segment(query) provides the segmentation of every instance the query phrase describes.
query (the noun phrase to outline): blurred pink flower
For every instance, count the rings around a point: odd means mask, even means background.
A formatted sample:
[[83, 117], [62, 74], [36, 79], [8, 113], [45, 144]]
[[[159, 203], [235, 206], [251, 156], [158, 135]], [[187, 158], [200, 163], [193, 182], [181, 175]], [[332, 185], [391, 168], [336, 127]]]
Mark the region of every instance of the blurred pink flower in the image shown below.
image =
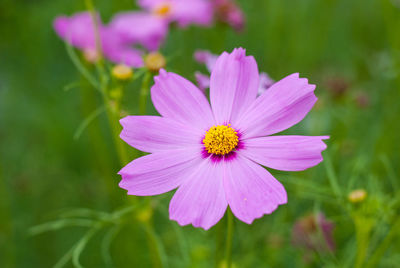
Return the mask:
[[197, 84], [198, 87], [204, 94], [207, 88], [208, 89], [210, 86], [210, 76], [208, 75], [206, 75], [200, 72], [195, 72], [195, 77]]
[[[217, 55], [205, 50], [198, 50], [194, 53], [194, 57], [196, 61], [202, 64], [205, 64], [208, 71], [211, 73], [214, 66], [219, 55]], [[270, 86], [272, 86], [275, 81], [271, 79], [267, 73], [261, 72], [259, 77], [259, 81], [258, 96], [265, 92]], [[199, 87], [203, 92], [210, 87], [210, 76], [206, 75], [199, 72], [195, 72], [195, 78], [197, 83]]]
[[146, 12], [123, 12], [114, 16], [110, 24], [111, 28], [120, 35], [124, 42], [129, 43], [134, 43], [143, 45], [147, 50], [152, 51], [158, 50], [160, 46], [164, 40], [168, 32], [168, 21], [165, 19]]
[[287, 203], [287, 196], [284, 187], [261, 165], [280, 170], [291, 171], [304, 170], [320, 163], [323, 159], [321, 153], [326, 147], [323, 141], [328, 136], [268, 136], [282, 131], [300, 122], [312, 108], [317, 99], [314, 93], [315, 86], [308, 83], [307, 79], [299, 78], [299, 74], [292, 74], [278, 82], [257, 98], [259, 83], [259, 74], [257, 64], [254, 58], [246, 55], [244, 49], [240, 48], [229, 54], [225, 52], [219, 56], [213, 68], [210, 83], [210, 103], [197, 87], [181, 76], [161, 70], [151, 90], [151, 96], [154, 106], [162, 116], [129, 116], [120, 120], [123, 130], [120, 137], [130, 145], [150, 154], [134, 160], [118, 172], [122, 177], [119, 187], [127, 190], [129, 195], [145, 196], [162, 194], [178, 187], [170, 203], [170, 219], [175, 220], [181, 225], [191, 224], [208, 230], [221, 219], [229, 205], [234, 215], [242, 221], [250, 224], [256, 219], [273, 212], [278, 206]]
[[331, 221], [327, 220], [325, 216], [321, 213], [308, 215], [297, 220], [293, 228], [292, 235], [292, 243], [296, 246], [303, 247], [307, 249], [320, 252], [333, 251], [335, 250], [335, 245], [333, 237], [333, 233], [334, 225]]
[[147, 10], [155, 15], [168, 20], [170, 22], [177, 22], [180, 27], [184, 27], [190, 24], [194, 24], [207, 26], [212, 23], [213, 15], [213, 6], [209, 0], [139, 0], [138, 2], [141, 7]]
[[267, 73], [263, 72], [260, 73], [260, 78], [258, 91], [258, 95], [260, 95], [262, 94], [276, 82], [272, 79], [270, 77]]
[[195, 59], [198, 63], [205, 64], [208, 71], [211, 73], [214, 66], [218, 58], [218, 55], [217, 55], [205, 50], [197, 50], [196, 52], [195, 50], [194, 57]]
[[219, 20], [230, 25], [232, 27], [237, 31], [241, 31], [243, 29], [245, 21], [243, 12], [242, 11], [238, 5], [236, 4], [234, 0], [212, 0], [216, 16]]
[[[96, 46], [95, 27], [91, 16], [89, 12], [81, 12], [70, 17], [64, 16], [58, 16], [54, 21], [53, 25], [56, 32], [63, 40], [83, 51], [87, 60], [91, 61], [95, 61], [100, 57], [97, 55]], [[103, 25], [98, 14], [97, 16], [97, 20], [99, 31], [99, 35], [101, 43], [101, 48], [105, 58], [115, 63], [122, 63], [132, 67], [141, 67], [143, 64], [142, 56], [140, 51], [133, 48], [126, 44], [119, 34], [108, 27]]]

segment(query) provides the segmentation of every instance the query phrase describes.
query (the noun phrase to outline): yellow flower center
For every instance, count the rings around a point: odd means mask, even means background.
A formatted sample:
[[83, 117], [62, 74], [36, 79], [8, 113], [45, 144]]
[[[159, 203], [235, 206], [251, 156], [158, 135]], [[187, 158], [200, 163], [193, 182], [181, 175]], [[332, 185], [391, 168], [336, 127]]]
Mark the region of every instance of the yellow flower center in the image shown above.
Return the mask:
[[226, 125], [220, 125], [211, 127], [206, 133], [203, 142], [204, 146], [208, 153], [212, 154], [221, 155], [225, 155], [229, 153], [235, 149], [239, 141], [238, 136], [236, 130], [232, 128], [230, 124]]
[[153, 12], [154, 14], [159, 16], [164, 17], [168, 16], [171, 12], [171, 7], [169, 3], [163, 3], [155, 7]]

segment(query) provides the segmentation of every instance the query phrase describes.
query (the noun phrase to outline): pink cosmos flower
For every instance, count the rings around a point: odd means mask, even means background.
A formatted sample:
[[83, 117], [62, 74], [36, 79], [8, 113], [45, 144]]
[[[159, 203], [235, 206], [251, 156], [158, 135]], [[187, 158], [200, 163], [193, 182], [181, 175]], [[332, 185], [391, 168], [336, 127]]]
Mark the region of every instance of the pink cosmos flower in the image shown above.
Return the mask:
[[243, 29], [244, 25], [245, 22], [243, 13], [239, 6], [232, 0], [212, 0], [214, 8], [216, 15], [219, 20], [228, 24], [232, 27], [237, 31], [241, 31]]
[[[95, 29], [93, 21], [89, 12], [81, 12], [83, 13], [78, 13], [70, 17], [62, 16], [57, 17], [54, 22], [54, 28], [57, 34], [64, 40], [73, 46], [82, 50], [89, 61], [96, 61], [99, 57], [96, 52], [96, 46]], [[105, 58], [115, 63], [122, 63], [134, 67], [141, 67], [143, 64], [141, 53], [140, 51], [130, 47], [118, 34], [110, 28], [105, 26], [101, 22], [100, 17], [97, 15], [99, 30], [99, 34], [101, 42], [101, 47]]]
[[[208, 71], [211, 73], [214, 66], [218, 57], [218, 55], [209, 52], [204, 50], [197, 50], [194, 55], [195, 60], [200, 63], [205, 64]], [[260, 74], [259, 81], [258, 96], [268, 89], [275, 81], [269, 77], [268, 73], [262, 72]], [[206, 75], [199, 72], [195, 72], [195, 78], [199, 87], [203, 92], [210, 87], [210, 76]]]
[[166, 19], [170, 22], [177, 22], [180, 27], [184, 27], [190, 24], [194, 24], [207, 26], [212, 23], [213, 15], [213, 7], [210, 1], [206, 0], [139, 0], [138, 2], [141, 7], [158, 16]]
[[274, 169], [289, 171], [300, 171], [316, 165], [323, 160], [321, 153], [326, 147], [322, 140], [330, 138], [326, 136], [269, 136], [286, 129], [300, 122], [311, 109], [317, 99], [314, 93], [315, 86], [297, 74], [292, 74], [278, 82], [257, 98], [259, 79], [258, 67], [254, 58], [245, 54], [245, 49], [239, 48], [229, 54], [225, 52], [218, 58], [211, 74], [210, 93], [211, 106], [203, 93], [193, 84], [179, 75], [161, 70], [151, 90], [152, 102], [161, 116], [129, 116], [120, 120], [123, 130], [120, 137], [130, 145], [149, 154], [133, 161], [118, 172], [122, 177], [119, 186], [127, 190], [129, 195], [145, 196], [162, 194], [178, 187], [170, 203], [170, 219], [175, 220], [181, 225], [191, 224], [196, 227], [201, 227], [207, 230], [214, 225], [223, 217], [228, 205], [236, 217], [249, 224], [255, 219], [271, 213], [279, 206], [288, 202], [285, 188], [261, 165]]
[[135, 43], [143, 45], [147, 50], [153, 51], [158, 50], [160, 46], [164, 40], [168, 32], [168, 21], [165, 19], [146, 12], [124, 12], [118, 14], [114, 16], [109, 26], [120, 35], [126, 43]]

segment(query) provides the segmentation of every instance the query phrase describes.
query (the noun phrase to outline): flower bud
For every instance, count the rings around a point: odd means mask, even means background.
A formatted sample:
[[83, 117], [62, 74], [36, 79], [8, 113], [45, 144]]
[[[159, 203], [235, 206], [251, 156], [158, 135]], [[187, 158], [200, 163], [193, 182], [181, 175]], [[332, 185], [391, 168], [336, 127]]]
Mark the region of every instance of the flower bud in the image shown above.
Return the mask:
[[147, 207], [139, 211], [137, 215], [137, 219], [141, 222], [145, 223], [149, 221], [151, 218], [153, 214], [153, 212], [151, 208], [149, 207]]
[[96, 49], [85, 49], [83, 52], [83, 56], [86, 61], [90, 63], [95, 63], [99, 61], [100, 57]]
[[133, 72], [131, 68], [123, 64], [118, 64], [112, 68], [112, 76], [119, 80], [128, 80], [132, 78], [133, 74]]
[[365, 200], [367, 196], [367, 192], [363, 189], [356, 189], [358, 190], [353, 190], [353, 191], [349, 193], [348, 198], [349, 201], [353, 203], [360, 203]]
[[157, 72], [162, 68], [164, 68], [166, 64], [166, 60], [164, 56], [161, 53], [157, 52], [152, 52], [145, 56], [145, 57], [144, 61], [145, 65], [149, 70], [153, 72]]
[[120, 100], [122, 98], [123, 94], [123, 92], [121, 88], [119, 86], [118, 88], [114, 88], [110, 90], [109, 94], [112, 99], [116, 100]]
[[322, 253], [329, 251], [331, 252], [335, 251], [335, 244], [333, 234], [334, 224], [330, 221], [321, 213], [315, 213], [307, 215], [301, 218], [296, 221], [293, 227], [292, 234], [292, 245], [315, 251]]

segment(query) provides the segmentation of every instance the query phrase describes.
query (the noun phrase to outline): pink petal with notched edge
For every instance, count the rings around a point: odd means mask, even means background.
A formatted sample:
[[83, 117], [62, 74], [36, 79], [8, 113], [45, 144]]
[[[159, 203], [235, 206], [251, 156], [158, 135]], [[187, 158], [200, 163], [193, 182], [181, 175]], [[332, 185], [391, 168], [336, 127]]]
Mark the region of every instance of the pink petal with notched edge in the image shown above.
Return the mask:
[[234, 124], [238, 117], [256, 98], [259, 82], [259, 77], [258, 68], [254, 58], [250, 56], [245, 56], [245, 50], [241, 48], [237, 49], [234, 49], [231, 54], [224, 52], [218, 59], [211, 74], [210, 95], [211, 104], [217, 124], [223, 124], [230, 123]]
[[123, 127], [120, 137], [131, 146], [145, 152], [149, 152], [150, 153], [160, 151], [183, 148], [202, 148], [201, 140], [203, 133], [190, 128], [190, 125], [185, 125], [170, 119], [157, 116], [128, 116], [120, 120], [120, 122]]
[[145, 12], [122, 12], [114, 16], [111, 22], [109, 27], [119, 34], [126, 43], [137, 43], [143, 45], [147, 49], [151, 51], [159, 49], [162, 42], [163, 42], [168, 31], [168, 22], [161, 18]]
[[254, 219], [262, 217], [265, 214], [269, 214], [276, 210], [278, 206], [287, 203], [287, 197], [286, 192], [282, 184], [273, 177], [268, 171], [252, 161], [242, 156], [238, 151], [237, 156], [238, 157], [230, 161], [225, 162], [225, 175], [223, 179], [226, 197], [230, 208], [235, 216], [245, 223], [251, 224]]
[[169, 73], [162, 69], [159, 75], [155, 77], [155, 83], [151, 90], [151, 95], [152, 101], [156, 109], [162, 116], [179, 121], [181, 123], [188, 124], [203, 131], [207, 130], [214, 124], [214, 120], [210, 106], [205, 96], [193, 83], [178, 75], [173, 73]]
[[323, 160], [321, 152], [326, 149], [326, 145], [322, 140], [330, 138], [327, 136], [291, 136], [274, 136], [254, 138], [243, 141], [243, 148], [240, 152], [242, 155], [260, 164], [273, 169], [288, 171], [300, 171], [309, 168], [318, 164]]
[[257, 99], [241, 116], [239, 120], [235, 124], [236, 128], [240, 130], [243, 139], [270, 135], [284, 130], [296, 124], [302, 120], [311, 109], [317, 100], [314, 93], [315, 85], [308, 84], [308, 80], [304, 78], [300, 78], [297, 73], [288, 76], [274, 84]]
[[173, 190], [186, 180], [193, 169], [197, 167], [199, 163], [203, 161], [200, 150], [185, 148], [187, 149], [172, 150], [159, 152], [144, 156], [134, 160], [120, 170], [118, 174], [122, 176], [122, 180], [119, 184], [120, 187], [127, 190], [129, 195], [136, 195], [140, 196], [157, 195]]
[[223, 166], [222, 162], [214, 162], [209, 158], [207, 158], [198, 166], [192, 170], [192, 173], [188, 176], [186, 181], [180, 186], [171, 200], [169, 209], [170, 219], [177, 221], [181, 226], [191, 224], [195, 227], [200, 227], [207, 230], [217, 223], [223, 216], [227, 207], [227, 203], [222, 182], [223, 174]]

